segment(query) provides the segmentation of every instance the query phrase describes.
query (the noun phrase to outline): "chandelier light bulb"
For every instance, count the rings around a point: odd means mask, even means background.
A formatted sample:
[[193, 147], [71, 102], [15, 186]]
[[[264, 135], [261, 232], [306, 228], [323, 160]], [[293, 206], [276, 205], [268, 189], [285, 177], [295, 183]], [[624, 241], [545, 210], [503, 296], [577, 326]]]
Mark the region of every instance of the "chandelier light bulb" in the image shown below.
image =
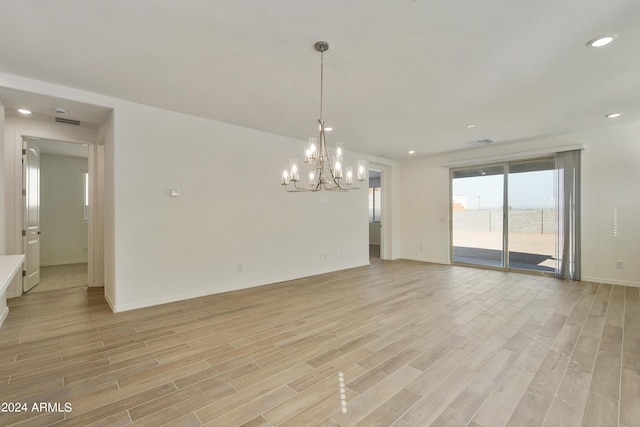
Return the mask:
[[351, 166], [346, 167], [346, 180], [342, 183], [344, 167], [343, 162], [344, 150], [342, 142], [336, 142], [335, 156], [331, 157], [328, 150], [325, 135], [331, 128], [325, 126], [323, 119], [323, 85], [324, 53], [329, 47], [328, 43], [321, 41], [314, 45], [316, 51], [321, 52], [320, 95], [320, 117], [318, 121], [319, 139], [310, 137], [304, 148], [304, 162], [307, 166], [308, 170], [309, 187], [298, 185], [300, 172], [297, 159], [290, 159], [289, 169], [283, 169], [282, 184], [287, 192], [322, 191], [320, 190], [345, 192], [349, 190], [362, 188], [362, 183], [366, 180], [364, 160], [358, 161], [358, 179], [359, 183], [358, 187], [353, 187], [353, 170]]
[[346, 185], [350, 186], [351, 185], [353, 184], [353, 171], [351, 166], [348, 166], [346, 172]]
[[300, 181], [299, 180], [298, 159], [290, 159], [290, 180], [294, 182]]
[[360, 181], [364, 181], [365, 179], [365, 161], [363, 160], [359, 160], [358, 163], [358, 180]]
[[340, 161], [336, 161], [335, 164], [335, 178], [337, 179], [341, 179], [342, 177], [342, 166]]

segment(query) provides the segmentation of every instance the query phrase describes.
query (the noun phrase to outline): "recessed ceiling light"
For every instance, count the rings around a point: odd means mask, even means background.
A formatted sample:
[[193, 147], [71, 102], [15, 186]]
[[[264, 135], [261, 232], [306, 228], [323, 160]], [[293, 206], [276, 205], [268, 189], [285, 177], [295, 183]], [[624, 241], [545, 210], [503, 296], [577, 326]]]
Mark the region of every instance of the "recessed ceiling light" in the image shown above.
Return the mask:
[[24, 109], [18, 109], [18, 113], [19, 112], [23, 114], [28, 115], [32, 113], [30, 110]]
[[409, 153], [407, 154], [415, 154], [415, 150], [411, 150], [407, 152]]
[[607, 45], [614, 41], [616, 37], [615, 35], [608, 35], [604, 36], [600, 36], [590, 40], [587, 44], [588, 47], [594, 47], [594, 48], [606, 46]]
[[331, 127], [325, 127], [325, 131], [329, 132], [333, 130], [333, 128]]
[[495, 141], [491, 139], [484, 139], [480, 140], [477, 140], [469, 142], [469, 144], [474, 145], [482, 145], [491, 144], [495, 143]]
[[477, 126], [474, 124], [470, 124], [466, 126], [468, 129], [474, 128]]
[[606, 114], [605, 117], [610, 118], [616, 118], [621, 116], [621, 113], [608, 113], [610, 114]]

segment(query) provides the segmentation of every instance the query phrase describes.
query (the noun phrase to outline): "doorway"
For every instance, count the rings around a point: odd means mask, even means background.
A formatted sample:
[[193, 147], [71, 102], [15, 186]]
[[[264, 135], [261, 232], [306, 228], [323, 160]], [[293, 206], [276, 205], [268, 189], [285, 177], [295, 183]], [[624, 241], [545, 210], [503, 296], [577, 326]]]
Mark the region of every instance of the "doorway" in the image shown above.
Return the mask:
[[[25, 136], [23, 140], [23, 153], [27, 152], [24, 184], [25, 192], [24, 220], [27, 227], [27, 234], [23, 243], [27, 257], [26, 267], [27, 275], [23, 283], [23, 292], [36, 293], [75, 287], [85, 287], [89, 285], [89, 191], [90, 187], [89, 172], [89, 145]], [[37, 157], [37, 165], [31, 157]]]
[[452, 258], [454, 263], [506, 269], [527, 270], [554, 274], [557, 260], [557, 213], [555, 189], [555, 164], [553, 156], [544, 158], [453, 170], [451, 174], [452, 230]]
[[382, 239], [381, 228], [382, 224], [382, 174], [381, 170], [369, 169], [369, 189], [368, 187], [369, 212], [368, 216], [369, 220], [369, 256], [370, 262], [380, 261], [381, 257]]

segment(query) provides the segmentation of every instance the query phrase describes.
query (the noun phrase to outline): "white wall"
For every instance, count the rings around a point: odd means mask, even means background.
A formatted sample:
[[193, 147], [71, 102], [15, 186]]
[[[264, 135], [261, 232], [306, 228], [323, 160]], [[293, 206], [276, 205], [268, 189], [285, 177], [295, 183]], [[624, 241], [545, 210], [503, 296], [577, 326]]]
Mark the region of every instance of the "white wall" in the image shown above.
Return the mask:
[[40, 153], [40, 174], [41, 178], [40, 193], [40, 229], [42, 233], [40, 237], [40, 264], [44, 266], [88, 262], [88, 224], [84, 219], [84, 193], [83, 172], [88, 172], [88, 163], [87, 158], [65, 156]]
[[[534, 150], [578, 144], [583, 144], [587, 147], [582, 153], [582, 280], [640, 286], [640, 265], [637, 261], [640, 257], [640, 189], [638, 185], [640, 178], [640, 123], [605, 130], [576, 133], [563, 136], [461, 151], [404, 162], [401, 166], [402, 190], [400, 194], [401, 214], [400, 238], [402, 247], [401, 254], [405, 258], [442, 263], [449, 263], [449, 170], [441, 165], [446, 162], [467, 160], [511, 153], [524, 153]], [[624, 260], [624, 270], [616, 269], [615, 260]], [[617, 209], [617, 235], [614, 235], [614, 209]]]
[[[287, 194], [280, 185], [280, 169], [289, 157], [302, 155], [303, 142], [240, 127], [134, 104], [126, 103], [115, 109], [114, 175], [115, 233], [115, 310], [121, 310], [263, 284], [368, 264], [367, 190], [345, 193]], [[355, 164], [358, 156], [346, 152], [345, 163]], [[168, 197], [171, 187], [180, 190], [180, 198]]]
[[[119, 311], [305, 276], [368, 264], [367, 190], [347, 193], [287, 194], [280, 185], [280, 168], [291, 156], [302, 156], [304, 142], [204, 119], [171, 112], [30, 79], [0, 73], [0, 85], [112, 108], [114, 112], [99, 135], [104, 147], [105, 169], [105, 295], [114, 310]], [[354, 165], [360, 156], [346, 152], [345, 163]], [[389, 174], [390, 188], [397, 184], [397, 168]], [[181, 197], [169, 197], [169, 188], [180, 189]], [[394, 162], [365, 156], [368, 161], [374, 159], [391, 167]], [[399, 245], [394, 237], [391, 246], [395, 249]]]
[[[119, 311], [353, 267], [368, 264], [368, 223], [366, 190], [347, 193], [287, 194], [280, 185], [280, 168], [291, 156], [302, 156], [304, 142], [209, 120], [167, 111], [26, 78], [0, 73], [0, 85], [31, 92], [112, 108], [113, 112], [98, 137], [104, 148], [105, 297], [114, 310]], [[399, 186], [397, 164], [382, 158], [362, 156], [347, 152], [344, 163], [353, 164], [361, 157], [388, 167], [386, 189]], [[396, 235], [391, 232], [399, 217], [395, 204], [389, 202], [388, 225], [389, 256], [397, 257], [399, 245]], [[179, 188], [181, 197], [169, 197], [169, 188]]]

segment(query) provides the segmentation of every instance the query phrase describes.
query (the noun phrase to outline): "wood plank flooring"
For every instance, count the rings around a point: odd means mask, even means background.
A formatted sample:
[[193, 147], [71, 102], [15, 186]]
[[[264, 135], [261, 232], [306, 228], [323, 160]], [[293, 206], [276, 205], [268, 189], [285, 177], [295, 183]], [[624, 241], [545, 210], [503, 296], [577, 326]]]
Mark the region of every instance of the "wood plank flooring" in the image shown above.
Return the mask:
[[[9, 300], [10, 313], [0, 331], [0, 410], [0, 425], [225, 426], [471, 426], [640, 426], [640, 295], [637, 288], [558, 280], [546, 277], [404, 261], [382, 262], [370, 266], [117, 314], [110, 313], [99, 288], [79, 288], [32, 294]], [[26, 412], [16, 413], [15, 403], [26, 404]]]
[[40, 271], [40, 282], [28, 292], [30, 294], [77, 287], [88, 287], [88, 263], [76, 263], [74, 264], [68, 264], [48, 266], [41, 266]]

